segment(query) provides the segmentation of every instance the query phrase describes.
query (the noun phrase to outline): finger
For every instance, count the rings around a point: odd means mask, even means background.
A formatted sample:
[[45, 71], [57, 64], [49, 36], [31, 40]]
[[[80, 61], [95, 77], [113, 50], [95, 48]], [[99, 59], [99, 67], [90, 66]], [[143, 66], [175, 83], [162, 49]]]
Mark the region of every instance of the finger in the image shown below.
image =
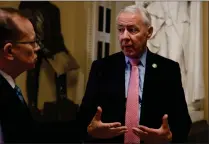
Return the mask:
[[158, 129], [151, 128], [141, 125], [139, 125], [138, 128], [144, 132], [146, 132], [150, 134], [154, 134], [158, 133]]
[[103, 127], [108, 128], [114, 128], [122, 126], [121, 125], [121, 123], [119, 122], [114, 122], [112, 123], [103, 123]]
[[110, 123], [110, 128], [120, 127], [121, 125], [121, 123], [119, 122], [113, 122], [115, 123]]
[[102, 109], [99, 105], [97, 108], [97, 111], [93, 119], [94, 119], [98, 121], [102, 120], [101, 119]]
[[110, 131], [115, 132], [124, 131], [122, 130], [127, 130], [127, 126], [119, 126], [121, 127], [111, 128], [110, 127]]
[[139, 125], [138, 127], [141, 131], [151, 133], [149, 132], [153, 132], [153, 129], [147, 127], [142, 125]]
[[168, 118], [168, 116], [169, 115], [165, 114], [162, 119], [162, 123], [161, 127], [164, 129], [169, 129]]
[[124, 134], [128, 132], [128, 130], [122, 130], [116, 133], [115, 134], [114, 136], [118, 136]]
[[148, 133], [143, 131], [138, 128], [132, 128], [132, 132], [143, 140], [146, 139], [144, 138], [148, 136]]
[[131, 129], [133, 130], [131, 131], [141, 134], [147, 135], [149, 134], [145, 131], [143, 131], [140, 129], [135, 127]]
[[127, 127], [125, 126], [120, 126], [122, 127], [113, 128], [109, 129], [109, 133], [111, 133], [111, 135], [115, 137], [116, 136], [118, 136], [127, 132], [128, 132]]
[[167, 137], [168, 141], [172, 141], [172, 133], [171, 131]]

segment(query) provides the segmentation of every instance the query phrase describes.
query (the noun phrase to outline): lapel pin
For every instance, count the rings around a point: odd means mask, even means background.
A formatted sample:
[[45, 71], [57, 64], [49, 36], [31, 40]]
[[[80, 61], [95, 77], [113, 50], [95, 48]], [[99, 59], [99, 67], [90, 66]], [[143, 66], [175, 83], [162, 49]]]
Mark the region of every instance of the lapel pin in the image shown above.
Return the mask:
[[157, 68], [157, 64], [153, 63], [152, 66], [153, 68]]

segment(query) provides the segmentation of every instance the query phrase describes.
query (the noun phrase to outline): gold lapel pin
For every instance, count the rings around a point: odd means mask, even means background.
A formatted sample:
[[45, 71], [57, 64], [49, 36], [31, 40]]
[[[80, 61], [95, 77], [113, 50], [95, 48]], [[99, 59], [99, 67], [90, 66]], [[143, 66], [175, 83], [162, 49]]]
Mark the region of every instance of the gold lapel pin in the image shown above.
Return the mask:
[[157, 68], [157, 64], [153, 63], [152, 66], [153, 68]]

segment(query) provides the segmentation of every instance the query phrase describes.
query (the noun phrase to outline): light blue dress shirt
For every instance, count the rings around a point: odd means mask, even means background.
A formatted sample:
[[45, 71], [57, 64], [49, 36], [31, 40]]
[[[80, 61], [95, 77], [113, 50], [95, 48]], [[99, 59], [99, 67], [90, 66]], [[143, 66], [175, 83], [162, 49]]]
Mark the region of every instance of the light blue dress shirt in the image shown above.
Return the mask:
[[[141, 102], [143, 93], [144, 79], [145, 75], [146, 65], [147, 49], [140, 58], [140, 64], [138, 65], [139, 73], [139, 108], [142, 108], [141, 107]], [[126, 99], [127, 97], [128, 89], [129, 81], [130, 77], [131, 67], [129, 60], [129, 58], [125, 56], [126, 65], [125, 70], [125, 89]], [[139, 113], [140, 113], [140, 109], [139, 109]]]
[[[144, 79], [145, 75], [146, 65], [147, 49], [143, 54], [140, 59], [140, 64], [138, 65], [139, 73], [139, 118], [140, 120], [140, 116], [141, 102], [143, 93]], [[126, 99], [127, 97], [128, 89], [129, 81], [130, 77], [131, 67], [129, 60], [129, 58], [125, 56], [126, 65], [125, 70], [125, 85]], [[170, 144], [169, 142], [168, 144]]]

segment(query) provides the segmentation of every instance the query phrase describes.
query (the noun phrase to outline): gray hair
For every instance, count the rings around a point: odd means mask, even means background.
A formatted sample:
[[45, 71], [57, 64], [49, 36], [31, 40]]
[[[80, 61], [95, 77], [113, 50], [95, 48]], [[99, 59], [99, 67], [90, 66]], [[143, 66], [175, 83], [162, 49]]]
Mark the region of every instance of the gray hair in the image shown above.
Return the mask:
[[136, 13], [140, 13], [142, 16], [145, 24], [149, 26], [151, 26], [151, 17], [147, 10], [143, 7], [139, 5], [129, 5], [131, 6], [127, 6], [121, 10], [118, 14], [116, 18], [116, 20], [118, 20], [118, 16], [122, 13], [125, 12]]

